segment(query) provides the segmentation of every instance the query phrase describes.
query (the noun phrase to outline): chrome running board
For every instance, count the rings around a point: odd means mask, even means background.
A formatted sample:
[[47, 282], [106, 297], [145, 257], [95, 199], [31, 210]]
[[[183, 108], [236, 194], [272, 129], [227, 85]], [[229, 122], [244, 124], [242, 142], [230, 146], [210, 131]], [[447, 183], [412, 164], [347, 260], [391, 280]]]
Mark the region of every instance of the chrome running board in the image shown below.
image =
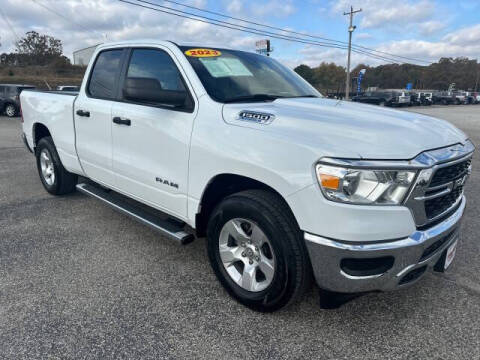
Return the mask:
[[147, 206], [127, 198], [113, 191], [106, 190], [97, 185], [89, 183], [81, 183], [76, 185], [77, 190], [87, 195], [102, 201], [111, 207], [156, 230], [165, 236], [178, 242], [183, 245], [192, 242], [196, 237], [192, 234], [188, 233], [184, 230], [185, 224], [164, 214], [157, 210], [153, 209], [146, 209]]

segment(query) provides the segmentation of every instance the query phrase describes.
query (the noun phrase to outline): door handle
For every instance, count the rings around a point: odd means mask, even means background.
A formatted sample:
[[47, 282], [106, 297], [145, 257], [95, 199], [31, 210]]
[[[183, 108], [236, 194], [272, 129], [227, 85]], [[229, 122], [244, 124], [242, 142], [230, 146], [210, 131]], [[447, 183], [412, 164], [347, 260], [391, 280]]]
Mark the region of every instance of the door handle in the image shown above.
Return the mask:
[[131, 124], [131, 120], [129, 119], [123, 119], [119, 117], [114, 117], [113, 120], [113, 122], [117, 124], [122, 125], [130, 126]]
[[89, 111], [81, 110], [77, 110], [76, 113], [78, 116], [85, 117], [90, 117], [90, 113]]

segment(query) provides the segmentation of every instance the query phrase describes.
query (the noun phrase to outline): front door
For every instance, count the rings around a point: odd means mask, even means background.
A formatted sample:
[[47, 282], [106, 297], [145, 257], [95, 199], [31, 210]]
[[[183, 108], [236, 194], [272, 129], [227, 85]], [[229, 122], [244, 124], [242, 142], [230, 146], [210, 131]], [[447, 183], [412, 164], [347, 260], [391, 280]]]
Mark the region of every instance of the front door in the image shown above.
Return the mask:
[[[120, 100], [113, 105], [112, 115], [113, 167], [116, 177], [116, 183], [119, 190], [159, 209], [181, 218], [187, 218], [187, 194], [189, 147], [194, 117], [196, 112], [192, 95], [179, 69], [167, 50], [156, 48], [132, 48], [129, 55], [129, 62], [122, 77]], [[179, 104], [178, 98], [185, 100]]]

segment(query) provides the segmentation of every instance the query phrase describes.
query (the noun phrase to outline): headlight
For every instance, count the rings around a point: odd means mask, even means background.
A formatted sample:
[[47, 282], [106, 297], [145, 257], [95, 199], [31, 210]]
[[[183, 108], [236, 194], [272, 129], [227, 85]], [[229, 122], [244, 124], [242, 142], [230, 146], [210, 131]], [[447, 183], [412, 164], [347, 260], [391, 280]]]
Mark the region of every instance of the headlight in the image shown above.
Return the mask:
[[401, 204], [405, 198], [415, 178], [416, 171], [408, 170], [391, 170], [342, 168], [341, 167], [319, 164], [316, 167], [316, 172], [319, 183], [323, 193], [327, 199], [334, 201], [353, 204], [374, 205], [394, 205]]

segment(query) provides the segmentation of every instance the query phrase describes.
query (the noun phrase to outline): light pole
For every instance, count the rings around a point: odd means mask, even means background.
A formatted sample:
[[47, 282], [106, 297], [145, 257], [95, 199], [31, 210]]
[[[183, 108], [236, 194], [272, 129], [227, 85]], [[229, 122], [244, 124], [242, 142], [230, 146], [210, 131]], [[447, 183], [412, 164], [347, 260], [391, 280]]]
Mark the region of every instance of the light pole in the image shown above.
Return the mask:
[[352, 33], [356, 28], [357, 27], [353, 25], [353, 16], [354, 14], [362, 11], [362, 9], [357, 10], [353, 11], [353, 6], [351, 6], [351, 8], [350, 12], [344, 12], [344, 15], [349, 15], [350, 17], [350, 22], [348, 30], [349, 34], [348, 54], [347, 57], [347, 71], [346, 84], [345, 99], [349, 101], [350, 83], [350, 68], [351, 48]]

